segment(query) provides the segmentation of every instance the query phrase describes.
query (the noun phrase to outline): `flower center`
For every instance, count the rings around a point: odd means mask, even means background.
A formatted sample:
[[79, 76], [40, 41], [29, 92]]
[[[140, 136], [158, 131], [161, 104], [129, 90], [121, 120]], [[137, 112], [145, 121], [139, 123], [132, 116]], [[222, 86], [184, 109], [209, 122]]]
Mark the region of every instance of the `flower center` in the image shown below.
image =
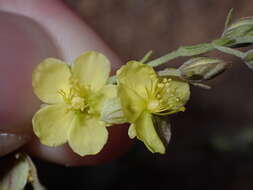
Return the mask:
[[148, 106], [147, 107], [149, 111], [153, 113], [157, 111], [158, 108], [159, 110], [159, 104], [160, 106], [159, 100], [151, 100], [148, 104]]
[[84, 98], [79, 97], [75, 97], [71, 99], [71, 106], [73, 109], [78, 110], [84, 111], [84, 110], [88, 105], [85, 104], [85, 102]]
[[72, 78], [70, 81], [71, 86], [69, 90], [69, 91], [60, 90], [59, 92], [62, 96], [64, 100], [65, 103], [69, 105], [69, 110], [76, 111], [91, 113], [90, 107], [88, 101], [89, 94], [90, 92], [88, 87], [85, 87], [81, 85], [80, 84], [78, 81]]
[[176, 84], [171, 78], [161, 78], [156, 84], [154, 90], [148, 103], [147, 108], [150, 112], [158, 114], [164, 114], [164, 115], [184, 110], [181, 99], [179, 96], [178, 86]]

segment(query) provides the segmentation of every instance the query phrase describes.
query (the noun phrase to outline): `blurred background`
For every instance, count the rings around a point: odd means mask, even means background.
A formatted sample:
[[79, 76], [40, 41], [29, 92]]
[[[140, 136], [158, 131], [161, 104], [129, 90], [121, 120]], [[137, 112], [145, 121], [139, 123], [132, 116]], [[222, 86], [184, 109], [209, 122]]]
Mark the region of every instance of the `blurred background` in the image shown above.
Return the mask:
[[[68, 168], [35, 160], [38, 167], [39, 174], [42, 182], [49, 190], [58, 189], [68, 189], [79, 190], [83, 189], [102, 190], [108, 190], [119, 189], [124, 190], [147, 189], [154, 189], [215, 190], [248, 190], [253, 188], [253, 118], [252, 114], [253, 102], [252, 98], [253, 92], [253, 73], [239, 60], [229, 58], [230, 65], [228, 71], [209, 83], [214, 89], [205, 90], [192, 87], [192, 96], [185, 113], [180, 113], [172, 118], [172, 138], [166, 155], [154, 155], [147, 150], [142, 143], [136, 141], [135, 145], [127, 154], [116, 160], [99, 166], [88, 167]], [[147, 51], [154, 50], [154, 58], [160, 56], [183, 45], [191, 45], [212, 40], [219, 37], [223, 30], [226, 16], [230, 8], [236, 9], [234, 18], [238, 18], [253, 15], [253, 1], [249, 0], [137, 0], [78, 0], [74, 1], [65, 0], [69, 7], [79, 14], [112, 48], [124, 61], [141, 58]], [[167, 64], [173, 66], [177, 66], [187, 59], [178, 59]], [[228, 56], [221, 57], [227, 61]]]

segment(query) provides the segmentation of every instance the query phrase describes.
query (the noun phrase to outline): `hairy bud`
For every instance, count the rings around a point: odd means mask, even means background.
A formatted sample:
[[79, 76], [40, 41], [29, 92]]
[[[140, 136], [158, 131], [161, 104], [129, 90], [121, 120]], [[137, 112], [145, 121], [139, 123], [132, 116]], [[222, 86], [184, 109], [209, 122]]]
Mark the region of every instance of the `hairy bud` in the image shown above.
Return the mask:
[[202, 57], [196, 57], [198, 58], [193, 58], [184, 63], [183, 65], [179, 67], [180, 72], [181, 70], [182, 76], [182, 77], [190, 81], [195, 82], [199, 82], [211, 79], [218, 75], [224, 71], [225, 71], [226, 65], [227, 64], [223, 61], [219, 59], [214, 58]]

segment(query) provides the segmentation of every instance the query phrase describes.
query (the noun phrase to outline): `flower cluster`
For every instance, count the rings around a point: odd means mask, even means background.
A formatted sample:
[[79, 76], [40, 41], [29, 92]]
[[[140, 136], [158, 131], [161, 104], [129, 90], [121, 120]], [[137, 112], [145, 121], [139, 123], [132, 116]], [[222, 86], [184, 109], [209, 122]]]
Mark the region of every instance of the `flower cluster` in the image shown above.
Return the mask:
[[[151, 152], [164, 154], [170, 138], [170, 126], [168, 115], [176, 113], [185, 110], [185, 105], [189, 99], [190, 95], [190, 89], [189, 84], [206, 89], [210, 89], [211, 87], [203, 83], [217, 76], [226, 70], [226, 63], [218, 58], [206, 57], [202, 54], [215, 50], [238, 57], [251, 69], [253, 69], [253, 50], [243, 52], [234, 48], [248, 46], [253, 44], [253, 17], [247, 17], [232, 23], [233, 8], [231, 9], [227, 17], [224, 31], [221, 37], [208, 43], [199, 44], [190, 46], [183, 46], [157, 59], [147, 62], [152, 52], [148, 52], [141, 61], [129, 61], [116, 72], [116, 76], [109, 77], [111, 68], [109, 60], [100, 53], [92, 51], [87, 52], [78, 57], [72, 65], [68, 65], [60, 60], [53, 58], [49, 58], [41, 62], [34, 71], [32, 81], [34, 92], [40, 100], [44, 103], [34, 116], [32, 121], [34, 133], [38, 136], [42, 144], [50, 146], [58, 146], [68, 142], [73, 151], [82, 156], [98, 154], [106, 144], [108, 137], [107, 127], [117, 124], [130, 123], [128, 134], [130, 138], [137, 138], [142, 141]], [[153, 68], [179, 57], [192, 57], [177, 69], [171, 68], [156, 72]]]
[[34, 92], [43, 103], [41, 107], [35, 114], [32, 121], [34, 132], [40, 140], [42, 144], [49, 146], [58, 146], [67, 142], [74, 152], [82, 156], [96, 154], [101, 151], [108, 138], [108, 132], [106, 127], [116, 124], [125, 123], [130, 123], [129, 132], [130, 139], [136, 137], [144, 143], [151, 152], [165, 153], [165, 144], [162, 137], [159, 133], [159, 129], [161, 122], [154, 121], [154, 116], [164, 117], [177, 112], [186, 110], [184, 106], [188, 100], [190, 95], [190, 91], [188, 82], [174, 75], [168, 76], [159, 76], [152, 67], [141, 62], [133, 61], [129, 62], [118, 70], [116, 76], [117, 80], [117, 84], [108, 84], [108, 80], [110, 72], [110, 63], [106, 57], [98, 52], [91, 51], [83, 54], [75, 60], [73, 64], [69, 65], [55, 58], [48, 58], [41, 62], [34, 71], [32, 81]]

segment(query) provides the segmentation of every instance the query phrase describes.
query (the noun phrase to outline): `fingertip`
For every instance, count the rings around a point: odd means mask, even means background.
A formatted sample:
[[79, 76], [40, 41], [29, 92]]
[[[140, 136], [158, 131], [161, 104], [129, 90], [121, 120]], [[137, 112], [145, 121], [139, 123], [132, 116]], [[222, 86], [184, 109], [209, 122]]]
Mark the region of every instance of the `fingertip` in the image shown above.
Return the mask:
[[29, 141], [31, 137], [30, 136], [25, 134], [3, 133], [0, 130], [0, 157], [8, 154], [20, 147]]
[[31, 18], [42, 26], [46, 30], [61, 53], [63, 60], [70, 63], [77, 57], [81, 54], [86, 51], [93, 50], [98, 51], [106, 55], [112, 63], [112, 69], [114, 70], [118, 68], [122, 63], [120, 59], [100, 37], [81, 19], [69, 8], [61, 1], [43, 0], [28, 0], [24, 1], [16, 0], [8, 1], [10, 0], [0, 0], [0, 9], [11, 12], [26, 16]]
[[51, 56], [58, 56], [58, 52], [49, 37], [41, 27], [32, 20], [28, 18], [5, 12], [0, 11], [0, 23], [1, 27], [0, 36], [0, 59], [1, 57], [0, 69], [1, 73], [0, 78], [1, 100], [0, 113], [0, 119], [1, 123], [0, 130], [4, 132], [25, 133], [31, 132], [31, 118], [33, 113], [39, 106], [39, 102], [32, 92], [31, 79], [32, 72], [35, 65], [45, 58]]
[[[65, 61], [70, 63], [83, 52], [91, 50], [99, 51], [108, 57], [112, 64], [112, 70], [115, 71], [122, 63], [115, 53], [105, 44], [101, 38], [97, 35], [79, 18], [60, 1], [42, 0], [25, 0], [27, 2], [15, 0], [11, 1], [5, 0], [0, 0], [0, 9], [14, 13], [16, 13], [11, 15], [23, 15], [27, 17], [40, 28], [39, 33], [43, 34], [37, 34], [37, 30], [28, 28], [26, 29], [24, 37], [16, 33], [21, 32], [14, 27], [19, 26], [23, 24], [14, 23], [12, 28], [7, 28], [14, 31], [13, 36], [21, 36], [11, 44], [10, 49], [5, 49], [6, 55], [0, 53], [0, 56], [6, 57], [5, 63], [0, 64], [0, 69], [6, 71], [5, 75], [1, 77], [0, 88], [6, 88], [3, 100], [7, 103], [4, 107], [0, 107], [0, 121], [5, 122], [0, 128], [5, 130], [14, 129], [14, 131], [21, 129], [25, 129], [31, 133], [31, 120], [32, 116], [39, 107], [39, 100], [32, 94], [31, 77], [33, 68], [43, 59], [47, 57], [60, 57]], [[131, 141], [128, 137], [127, 133], [128, 127], [124, 125], [109, 127], [109, 139], [103, 150], [97, 155], [93, 156], [81, 157], [73, 153], [71, 149], [66, 145], [54, 148], [42, 146], [36, 138], [25, 147], [26, 151], [39, 158], [52, 162], [68, 166], [89, 165], [93, 165], [109, 161], [114, 159], [128, 150], [131, 145]], [[9, 31], [2, 30], [3, 35], [10, 35]], [[5, 64], [14, 63], [13, 66]], [[12, 36], [6, 38], [14, 39]], [[8, 39], [5, 43], [8, 44]]]

